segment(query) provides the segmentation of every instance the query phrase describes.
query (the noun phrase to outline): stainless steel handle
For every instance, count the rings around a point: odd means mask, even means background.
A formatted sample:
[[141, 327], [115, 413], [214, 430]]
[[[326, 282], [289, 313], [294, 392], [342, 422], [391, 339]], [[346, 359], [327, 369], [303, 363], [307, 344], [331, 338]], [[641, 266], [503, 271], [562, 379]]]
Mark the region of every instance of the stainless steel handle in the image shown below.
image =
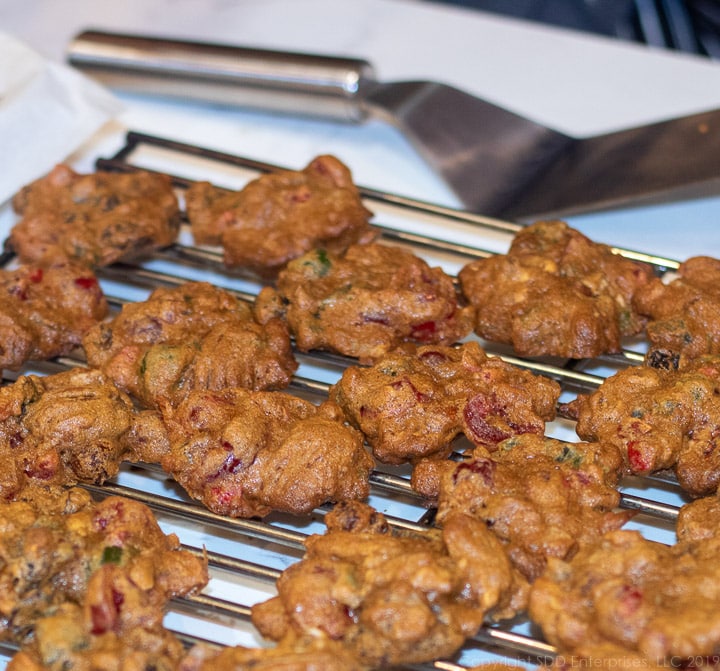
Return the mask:
[[369, 115], [365, 102], [366, 92], [375, 82], [372, 65], [361, 59], [277, 51], [95, 31], [85, 31], [76, 36], [69, 45], [67, 56], [70, 63], [112, 88], [161, 96], [204, 101], [296, 115], [309, 115], [359, 123]]

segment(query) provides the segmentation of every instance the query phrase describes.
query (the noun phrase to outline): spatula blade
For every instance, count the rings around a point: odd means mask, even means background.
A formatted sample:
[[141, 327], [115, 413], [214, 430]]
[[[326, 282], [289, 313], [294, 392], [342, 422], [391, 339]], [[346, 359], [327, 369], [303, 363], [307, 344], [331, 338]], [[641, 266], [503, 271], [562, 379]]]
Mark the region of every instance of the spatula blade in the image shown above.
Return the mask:
[[720, 110], [705, 112], [587, 138], [574, 138], [447, 85], [431, 82], [397, 82], [378, 85], [369, 96], [374, 112], [395, 123], [425, 159], [451, 187], [467, 209], [487, 215], [517, 220], [566, 215], [624, 206], [632, 206], [720, 192]]
[[568, 136], [445, 84], [433, 82], [414, 81], [379, 84], [366, 96], [373, 114], [396, 125], [418, 152], [447, 183], [468, 210], [492, 216], [501, 212], [517, 202], [525, 188], [536, 179], [540, 173], [573, 144], [574, 140]]
[[720, 194], [720, 110], [715, 110], [577, 140], [562, 153], [525, 188], [521, 195], [497, 214], [510, 218], [524, 218], [552, 215], [561, 216], [621, 207], [635, 207], [648, 204], [708, 196]]

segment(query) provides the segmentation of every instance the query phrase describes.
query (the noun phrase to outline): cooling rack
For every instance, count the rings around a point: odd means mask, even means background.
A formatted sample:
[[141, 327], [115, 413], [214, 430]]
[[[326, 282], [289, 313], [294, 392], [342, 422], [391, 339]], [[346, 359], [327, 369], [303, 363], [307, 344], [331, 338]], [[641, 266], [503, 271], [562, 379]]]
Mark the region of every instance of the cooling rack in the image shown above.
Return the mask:
[[[250, 606], [275, 594], [275, 581], [282, 570], [303, 556], [303, 542], [308, 534], [324, 532], [322, 507], [305, 519], [274, 513], [261, 520], [232, 519], [215, 514], [189, 499], [157, 466], [125, 464], [117, 477], [102, 486], [87, 486], [95, 496], [121, 495], [137, 499], [154, 510], [164, 530], [177, 533], [186, 549], [208, 555], [212, 580], [200, 596], [174, 600], [165, 623], [189, 644], [200, 640], [219, 645], [265, 645], [249, 622]], [[404, 246], [453, 275], [470, 260], [504, 252], [521, 225], [360, 187], [360, 192], [384, 243]], [[154, 287], [178, 285], [189, 280], [208, 280], [235, 293], [243, 300], [252, 301], [262, 286], [252, 277], [224, 268], [221, 249], [195, 245], [185, 223], [175, 244], [136, 264], [116, 264], [97, 272], [111, 308], [117, 310], [127, 301], [142, 300]], [[282, 167], [156, 136], [129, 131], [123, 147], [113, 157], [97, 159], [97, 169], [117, 171], [147, 170], [171, 174], [181, 202], [183, 190], [195, 180], [203, 179], [230, 188], [240, 188], [247, 180]], [[440, 660], [411, 668], [456, 671], [487, 661], [502, 661], [533, 667], [552, 658], [553, 650], [527, 620], [483, 627], [453, 660]], [[562, 388], [561, 402], [597, 387], [605, 377], [622, 368], [642, 362], [645, 342], [631, 339], [620, 354], [579, 361], [550, 358], [521, 358], [505, 347], [480, 341], [487, 353], [558, 381]], [[622, 506], [639, 512], [626, 527], [639, 529], [646, 537], [665, 542], [674, 542], [674, 525], [678, 509], [687, 500], [671, 476], [662, 474], [651, 477], [624, 479], [621, 484]], [[409, 485], [409, 468], [379, 465], [371, 475], [370, 504], [385, 514], [393, 526], [421, 530], [433, 524], [434, 513], [413, 493]], [[295, 353], [300, 365], [288, 391], [316, 401], [326, 398], [329, 387], [354, 360], [324, 352]], [[19, 372], [45, 374], [85, 364], [81, 352], [47, 362], [30, 364]], [[658, 275], [677, 269], [679, 261], [616, 247], [616, 253], [651, 264]], [[547, 427], [547, 435], [577, 441], [572, 422], [561, 416]], [[4, 254], [3, 265], [13, 264], [12, 255]]]

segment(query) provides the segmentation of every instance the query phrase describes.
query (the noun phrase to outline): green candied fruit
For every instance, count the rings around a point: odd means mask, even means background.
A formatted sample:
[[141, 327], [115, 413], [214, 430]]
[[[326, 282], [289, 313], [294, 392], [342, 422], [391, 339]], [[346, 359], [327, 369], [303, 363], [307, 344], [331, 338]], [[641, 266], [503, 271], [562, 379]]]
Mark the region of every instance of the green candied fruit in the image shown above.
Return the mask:
[[122, 559], [123, 549], [117, 546], [109, 546], [104, 548], [101, 563], [103, 564], [107, 564], [111, 563], [116, 564], [120, 564]]
[[516, 446], [522, 442], [517, 436], [513, 436], [504, 440], [499, 446], [499, 448], [506, 452], [508, 452], [515, 448]]
[[192, 355], [188, 353], [189, 348], [197, 349], [197, 343], [193, 341], [189, 341], [186, 345], [160, 344], [150, 347], [141, 360], [139, 368], [140, 375], [144, 377], [148, 374], [153, 375], [153, 371], [161, 370], [167, 374], [171, 372], [178, 374], [188, 365], [188, 358]]
[[704, 387], [700, 386], [692, 386], [690, 389], [690, 393], [693, 401], [698, 402], [702, 401], [707, 395], [707, 391]]
[[555, 457], [555, 461], [559, 463], [569, 463], [574, 468], [579, 468], [583, 461], [583, 456], [574, 450], [568, 445], [563, 445], [561, 452]]
[[313, 274], [319, 277], [323, 277], [327, 275], [332, 265], [325, 249], [316, 249], [314, 252], [307, 254], [303, 262], [303, 266], [307, 267], [312, 270]]
[[630, 331], [633, 327], [633, 317], [632, 312], [628, 309], [622, 309], [619, 313], [618, 318], [618, 322], [621, 332], [626, 333]]

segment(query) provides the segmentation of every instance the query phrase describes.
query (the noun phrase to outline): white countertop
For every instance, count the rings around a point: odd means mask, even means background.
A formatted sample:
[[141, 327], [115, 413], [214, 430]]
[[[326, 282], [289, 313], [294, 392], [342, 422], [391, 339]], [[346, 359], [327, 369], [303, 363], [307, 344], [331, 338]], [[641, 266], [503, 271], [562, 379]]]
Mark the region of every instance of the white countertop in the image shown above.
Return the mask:
[[[416, 0], [127, 0], [121, 3], [99, 3], [92, 0], [25, 0], [0, 0], [0, 29], [22, 40], [44, 57], [62, 62], [67, 44], [74, 34], [89, 27], [261, 47], [364, 57], [374, 65], [379, 80], [426, 79], [445, 81], [568, 134], [583, 136], [720, 107], [720, 64], [700, 57], [651, 49], [647, 47]], [[117, 143], [125, 127], [188, 141], [292, 167], [300, 167], [319, 152], [335, 153], [351, 167], [357, 183], [452, 206], [459, 203], [396, 130], [376, 120], [357, 127], [192, 104], [170, 103], [121, 95], [126, 110], [74, 159], [80, 166], [100, 149]], [[720, 255], [719, 199], [710, 198], [683, 203], [570, 218], [571, 223], [599, 240], [676, 258], [705, 253]]]

